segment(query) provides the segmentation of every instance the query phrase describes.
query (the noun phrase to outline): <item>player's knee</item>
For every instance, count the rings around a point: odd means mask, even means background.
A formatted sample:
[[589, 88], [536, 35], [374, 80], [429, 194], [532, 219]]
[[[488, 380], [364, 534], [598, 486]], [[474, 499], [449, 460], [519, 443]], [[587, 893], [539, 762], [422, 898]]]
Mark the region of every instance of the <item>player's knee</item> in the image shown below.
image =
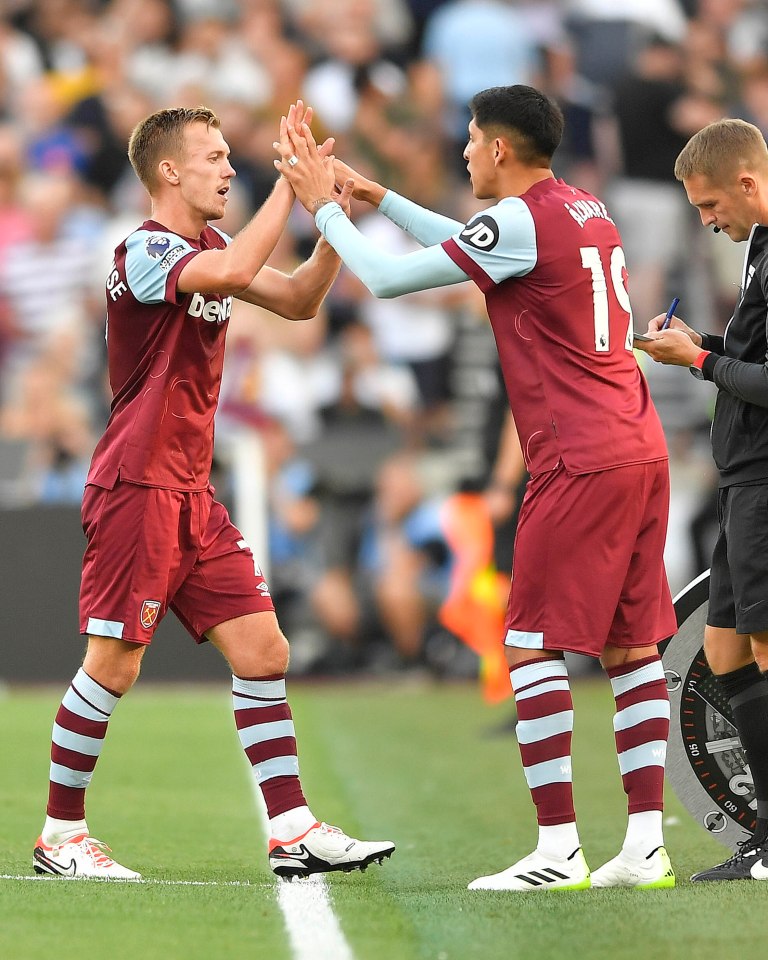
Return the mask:
[[83, 663], [83, 668], [90, 677], [105, 688], [121, 695], [129, 691], [139, 677], [142, 659], [145, 648], [138, 645], [113, 642], [95, 645], [91, 643]]
[[289, 656], [288, 642], [279, 627], [275, 626], [274, 629], [256, 634], [249, 638], [244, 638], [234, 647], [229, 647], [226, 656], [235, 675], [244, 677], [267, 676], [283, 674], [287, 671]]
[[265, 674], [269, 675], [285, 673], [287, 671], [289, 660], [289, 646], [286, 636], [278, 629], [267, 638], [263, 648], [263, 655], [265, 663]]

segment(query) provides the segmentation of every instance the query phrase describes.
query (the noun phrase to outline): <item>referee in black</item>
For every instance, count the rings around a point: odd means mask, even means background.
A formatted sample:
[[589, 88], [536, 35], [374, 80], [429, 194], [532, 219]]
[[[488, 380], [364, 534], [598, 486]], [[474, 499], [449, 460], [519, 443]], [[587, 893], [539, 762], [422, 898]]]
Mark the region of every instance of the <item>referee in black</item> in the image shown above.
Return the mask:
[[747, 241], [739, 300], [723, 337], [697, 333], [675, 316], [666, 330], [663, 314], [649, 323], [650, 342], [635, 343], [658, 362], [686, 366], [696, 378], [714, 382], [718, 389], [712, 432], [713, 455], [720, 474], [718, 502], [719, 532], [711, 563], [709, 608], [704, 647], [711, 670], [727, 695], [754, 782], [757, 805], [756, 829], [731, 859], [694, 875], [692, 881], [743, 880], [768, 880], [768, 600], [768, 149], [760, 129], [741, 120], [726, 119], [710, 124], [693, 136], [677, 158], [674, 175], [683, 183], [690, 203], [698, 209], [703, 225], [724, 233], [734, 242]]

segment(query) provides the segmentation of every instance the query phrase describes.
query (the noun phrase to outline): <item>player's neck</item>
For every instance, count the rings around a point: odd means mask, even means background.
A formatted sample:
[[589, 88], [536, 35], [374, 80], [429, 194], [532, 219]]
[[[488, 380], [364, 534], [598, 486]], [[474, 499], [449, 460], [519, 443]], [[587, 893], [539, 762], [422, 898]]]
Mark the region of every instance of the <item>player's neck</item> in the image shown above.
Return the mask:
[[500, 178], [498, 186], [498, 199], [514, 196], [521, 196], [526, 193], [538, 182], [555, 178], [552, 169], [518, 166]]
[[188, 238], [198, 238], [207, 225], [207, 221], [196, 211], [187, 205], [181, 205], [171, 200], [153, 197], [151, 205], [150, 219], [160, 223], [170, 231]]

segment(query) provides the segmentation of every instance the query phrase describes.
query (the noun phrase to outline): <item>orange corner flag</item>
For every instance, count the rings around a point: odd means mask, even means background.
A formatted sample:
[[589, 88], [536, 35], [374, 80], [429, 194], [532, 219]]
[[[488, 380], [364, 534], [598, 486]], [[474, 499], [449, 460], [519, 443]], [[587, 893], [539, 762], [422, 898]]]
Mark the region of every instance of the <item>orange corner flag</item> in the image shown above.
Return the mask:
[[497, 571], [493, 562], [493, 529], [483, 496], [475, 493], [459, 493], [448, 498], [443, 508], [442, 523], [447, 542], [454, 556], [450, 590], [439, 611], [440, 622], [480, 656], [480, 676], [484, 698], [490, 702], [499, 702], [512, 694], [502, 640], [508, 580]]

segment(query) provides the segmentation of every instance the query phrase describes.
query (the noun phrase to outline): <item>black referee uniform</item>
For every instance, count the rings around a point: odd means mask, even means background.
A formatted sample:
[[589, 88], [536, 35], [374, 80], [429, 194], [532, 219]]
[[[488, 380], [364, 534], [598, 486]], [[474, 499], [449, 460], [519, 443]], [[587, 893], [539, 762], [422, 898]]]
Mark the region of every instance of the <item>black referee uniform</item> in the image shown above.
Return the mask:
[[720, 529], [712, 560], [708, 622], [712, 627], [733, 628], [742, 635], [768, 631], [768, 227], [755, 225], [749, 237], [738, 304], [723, 337], [703, 334], [702, 350], [710, 351], [701, 365], [689, 368], [696, 377], [715, 382], [718, 390], [711, 435], [713, 455], [720, 474], [718, 505]]

